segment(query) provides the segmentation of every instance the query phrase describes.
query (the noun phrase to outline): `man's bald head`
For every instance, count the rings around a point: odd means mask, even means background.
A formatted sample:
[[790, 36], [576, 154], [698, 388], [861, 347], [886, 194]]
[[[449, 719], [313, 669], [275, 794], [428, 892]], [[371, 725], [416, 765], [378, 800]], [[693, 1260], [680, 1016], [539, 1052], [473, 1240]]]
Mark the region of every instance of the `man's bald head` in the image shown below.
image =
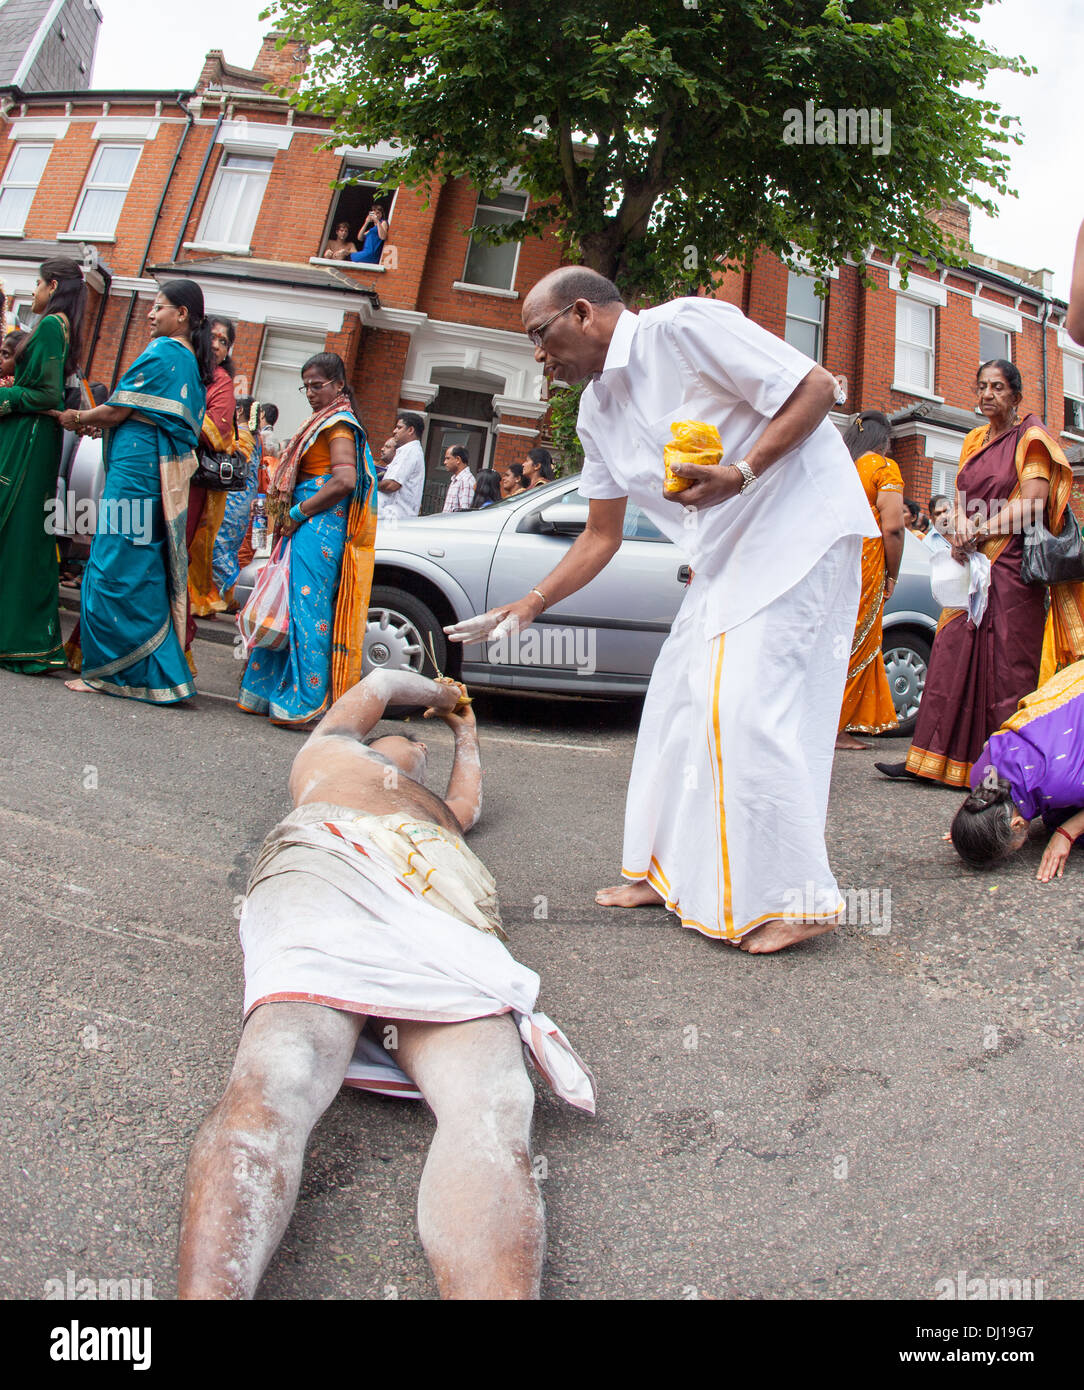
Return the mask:
[[522, 313], [524, 327], [528, 334], [541, 334], [541, 342], [535, 344], [535, 360], [544, 364], [544, 372], [549, 379], [574, 384], [602, 370], [615, 327], [626, 307], [615, 285], [600, 273], [583, 266], [566, 266], [549, 273], [526, 296]]
[[583, 266], [563, 266], [547, 274], [530, 291], [524, 305], [525, 311], [528, 305], [539, 311], [555, 309], [580, 299], [595, 305], [623, 305], [622, 297], [615, 284], [600, 273]]

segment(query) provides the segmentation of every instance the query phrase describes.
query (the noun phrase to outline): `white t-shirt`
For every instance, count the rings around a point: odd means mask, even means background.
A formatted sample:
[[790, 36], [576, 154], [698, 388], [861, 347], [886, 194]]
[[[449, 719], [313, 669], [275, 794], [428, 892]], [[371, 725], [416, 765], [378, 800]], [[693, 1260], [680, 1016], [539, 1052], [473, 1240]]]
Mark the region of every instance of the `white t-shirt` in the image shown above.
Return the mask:
[[689, 419], [716, 425], [723, 443], [723, 462], [740, 460], [815, 364], [788, 344], [746, 318], [736, 307], [710, 298], [682, 298], [635, 315], [625, 310], [615, 328], [603, 370], [584, 390], [576, 426], [586, 455], [579, 491], [587, 499], [630, 498], [680, 548], [696, 572], [712, 585], [710, 637], [741, 623], [799, 582], [836, 540], [851, 534], [872, 538], [878, 534], [853, 462], [837, 430], [826, 417], [800, 444], [769, 467], [751, 492], [697, 512], [663, 496], [663, 446], [672, 441], [671, 423]]
[[384, 473], [384, 480], [397, 481], [400, 485], [399, 489], [392, 492], [380, 491], [378, 501], [378, 519], [393, 517], [401, 518], [415, 517], [419, 514], [425, 481], [425, 462], [420, 441], [412, 440], [397, 447], [393, 460]]

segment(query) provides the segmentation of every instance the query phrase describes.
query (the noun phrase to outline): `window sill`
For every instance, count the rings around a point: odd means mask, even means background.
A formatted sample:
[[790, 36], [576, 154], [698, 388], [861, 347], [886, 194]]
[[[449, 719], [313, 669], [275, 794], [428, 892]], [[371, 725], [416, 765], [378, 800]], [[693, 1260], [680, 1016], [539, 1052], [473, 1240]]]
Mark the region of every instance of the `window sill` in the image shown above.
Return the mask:
[[453, 289], [464, 292], [475, 293], [516, 300], [520, 297], [518, 291], [478, 285], [457, 281], [453, 283]]
[[226, 244], [194, 241], [182, 243], [184, 250], [206, 251], [240, 256], [252, 256], [251, 247]]
[[336, 259], [319, 257], [309, 257], [309, 264], [321, 266], [385, 273], [388, 267], [377, 263], [344, 261]]
[[936, 395], [923, 388], [893, 381], [889, 390], [903, 394], [917, 396], [924, 400], [939, 404], [945, 403], [945, 398]]
[[70, 231], [55, 234], [55, 240], [62, 242], [72, 242], [92, 244], [115, 244], [116, 236], [97, 236]]
[[0, 238], [25, 240], [25, 230], [0, 230]]

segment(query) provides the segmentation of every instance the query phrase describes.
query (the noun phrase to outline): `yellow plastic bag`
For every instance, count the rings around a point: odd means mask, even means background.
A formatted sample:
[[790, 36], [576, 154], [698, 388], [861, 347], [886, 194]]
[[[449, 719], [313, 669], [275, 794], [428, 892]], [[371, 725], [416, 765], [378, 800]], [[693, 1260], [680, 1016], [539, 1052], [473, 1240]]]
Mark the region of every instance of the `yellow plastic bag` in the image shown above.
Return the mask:
[[723, 453], [720, 436], [715, 426], [698, 421], [677, 421], [670, 426], [675, 440], [664, 447], [664, 492], [671, 494], [679, 493], [692, 485], [693, 480], [674, 475], [671, 468], [675, 464], [717, 465], [720, 461]]

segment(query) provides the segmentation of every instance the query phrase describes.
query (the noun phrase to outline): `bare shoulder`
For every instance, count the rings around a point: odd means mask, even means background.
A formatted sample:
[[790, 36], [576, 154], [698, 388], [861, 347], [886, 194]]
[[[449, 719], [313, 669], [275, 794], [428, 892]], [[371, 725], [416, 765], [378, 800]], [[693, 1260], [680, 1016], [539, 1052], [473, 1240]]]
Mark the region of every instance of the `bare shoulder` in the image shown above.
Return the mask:
[[325, 794], [330, 783], [356, 787], [360, 793], [384, 779], [385, 760], [374, 753], [359, 739], [344, 732], [312, 735], [295, 757], [290, 774], [289, 789], [296, 806], [314, 801], [334, 801], [333, 797]]

